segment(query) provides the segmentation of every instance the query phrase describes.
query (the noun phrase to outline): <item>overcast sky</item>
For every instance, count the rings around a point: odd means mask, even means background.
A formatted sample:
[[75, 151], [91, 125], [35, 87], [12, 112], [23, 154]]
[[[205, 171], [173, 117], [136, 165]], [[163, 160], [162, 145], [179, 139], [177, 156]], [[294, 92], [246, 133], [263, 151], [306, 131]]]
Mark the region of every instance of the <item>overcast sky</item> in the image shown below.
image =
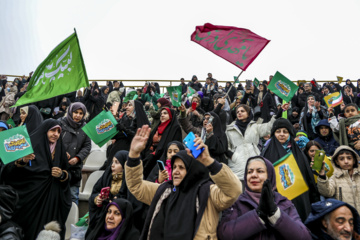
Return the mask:
[[182, 77], [189, 80], [194, 73], [200, 79], [205, 79], [208, 72], [212, 72], [215, 78], [221, 80], [230, 80], [242, 70], [190, 40], [190, 36], [197, 26], [208, 22], [217, 25], [224, 25], [246, 28], [271, 41], [242, 75], [240, 80], [257, 78], [262, 81], [278, 70], [292, 80], [310, 79], [325, 80], [336, 79], [336, 75], [352, 79], [360, 79], [360, 1], [356, 0], [349, 1], [327, 0], [280, 1], [274, 0], [245, 1], [241, 0], [231, 1], [194, 0], [172, 1], [151, 1], [147, 0], [127, 1], [63, 0], [59, 1], [43, 0], [0, 0], [1, 17], [0, 24], [0, 74], [27, 75], [30, 71], [34, 71], [56, 45], [73, 33], [73, 29], [76, 28], [89, 79], [163, 79], [176, 80]]

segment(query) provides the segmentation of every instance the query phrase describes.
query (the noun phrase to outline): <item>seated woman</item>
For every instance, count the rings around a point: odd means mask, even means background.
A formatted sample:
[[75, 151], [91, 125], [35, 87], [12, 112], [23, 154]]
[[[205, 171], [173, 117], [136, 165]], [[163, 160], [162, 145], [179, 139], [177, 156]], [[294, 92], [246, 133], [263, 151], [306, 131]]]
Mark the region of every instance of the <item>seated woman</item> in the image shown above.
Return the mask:
[[30, 106], [25, 106], [20, 108], [20, 114], [21, 124], [20, 122], [19, 126], [25, 125], [29, 134], [31, 134], [43, 121], [43, 117], [39, 110], [36, 106], [32, 105], [28, 105]]
[[185, 150], [184, 146], [181, 142], [177, 141], [173, 141], [168, 144], [166, 149], [160, 159], [163, 163], [165, 168], [163, 171], [160, 170], [158, 164], [156, 165], [155, 166], [149, 175], [147, 179], [148, 181], [155, 182], [160, 184], [166, 181], [171, 180], [172, 180], [172, 174], [171, 176], [172, 171], [171, 166], [171, 159], [175, 154], [181, 150]]
[[134, 135], [135, 135], [136, 129], [141, 127], [146, 124], [149, 124], [149, 122], [143, 107], [142, 103], [136, 100], [130, 100], [127, 105], [125, 112], [120, 113], [120, 118], [116, 127], [119, 131], [117, 135], [114, 136], [113, 140], [115, 140], [113, 144], [108, 147], [107, 152], [107, 159], [104, 164], [104, 166], [100, 169], [104, 170], [111, 165], [114, 156], [118, 151], [123, 150], [129, 151], [130, 144]]
[[326, 175], [325, 170], [325, 161], [320, 172], [319, 173], [318, 182], [317, 184], [320, 194], [326, 197], [331, 197], [349, 204], [355, 208], [360, 212], [360, 194], [358, 189], [360, 185], [360, 169], [359, 165], [360, 159], [359, 155], [349, 146], [342, 145], [337, 148], [332, 158], [332, 165], [334, 169], [333, 175], [329, 179]]
[[[218, 222], [220, 212], [226, 209], [232, 205], [241, 193], [241, 183], [227, 166], [216, 161], [210, 157], [207, 147], [198, 136], [194, 141], [194, 145], [198, 148], [205, 148], [202, 153], [196, 160], [190, 155], [190, 150], [183, 150], [179, 152], [171, 158], [172, 172], [172, 181], [168, 181], [160, 185], [156, 183], [143, 180], [142, 175], [143, 168], [140, 159], [140, 154], [143, 150], [150, 135], [150, 130], [149, 126], [144, 126], [138, 130], [131, 144], [128, 160], [125, 167], [126, 182], [131, 193], [140, 201], [150, 206], [149, 210], [140, 239], [158, 240], [159, 239], [216, 239], [216, 229]], [[210, 172], [211, 181], [209, 177]]]
[[245, 191], [238, 199], [233, 206], [223, 212], [222, 218], [218, 228], [218, 235], [219, 239], [229, 240], [234, 239], [289, 239], [290, 235], [292, 240], [302, 239], [311, 239], [310, 233], [301, 221], [296, 209], [290, 200], [280, 194], [276, 190], [276, 179], [274, 167], [271, 162], [264, 158], [259, 156], [255, 156], [248, 159], [246, 166], [245, 179]]
[[18, 192], [19, 198], [19, 202], [14, 213], [13, 218], [24, 229], [25, 239], [35, 239], [38, 234], [43, 228], [45, 224], [51, 221], [58, 221], [62, 230], [60, 234], [64, 240], [66, 230], [65, 223], [72, 204], [69, 185], [68, 162], [66, 153], [60, 137], [61, 129], [57, 120], [51, 119], [46, 119], [30, 136], [34, 153], [27, 156], [12, 163], [7, 164], [4, 168], [1, 177], [1, 182], [11, 186]]
[[292, 153], [298, 166], [301, 173], [309, 189], [309, 190], [298, 196], [292, 200], [302, 220], [305, 221], [308, 215], [311, 211], [311, 204], [320, 200], [319, 194], [317, 189], [312, 171], [304, 154], [300, 149], [296, 143], [294, 139], [295, 135], [295, 131], [292, 125], [289, 120], [282, 118], [278, 118], [274, 123], [272, 127], [271, 133], [271, 137], [268, 141], [263, 150], [261, 154], [264, 158], [268, 159], [270, 162], [274, 163], [280, 159], [287, 154]]
[[145, 179], [146, 179], [156, 164], [156, 160], [160, 159], [161, 156], [165, 150], [168, 143], [175, 140], [178, 141], [182, 141], [181, 127], [178, 122], [175, 111], [169, 108], [165, 107], [160, 110], [161, 113], [160, 118], [160, 123], [152, 129], [150, 136], [145, 149], [142, 154], [143, 159], [144, 163], [144, 175]]
[[118, 198], [120, 199], [115, 199], [107, 205], [102, 214], [93, 231], [87, 231], [86, 236], [86, 240], [138, 240], [140, 235], [139, 231], [133, 226], [134, 219], [132, 206], [130, 202], [124, 199]]
[[[144, 206], [141, 202], [137, 201], [133, 195], [128, 191], [124, 175], [124, 168], [125, 162], [128, 157], [128, 151], [121, 150], [117, 152], [113, 158], [111, 166], [108, 166], [104, 173], [100, 178], [95, 184], [91, 195], [89, 199], [89, 210], [90, 222], [88, 232], [92, 231], [99, 220], [101, 215], [105, 210], [105, 208], [109, 202], [117, 198], [126, 199], [131, 202], [135, 217], [137, 220], [135, 223], [137, 228], [141, 230], [145, 219], [142, 212]], [[110, 193], [108, 199], [102, 199], [100, 193], [103, 187], [110, 187]]]

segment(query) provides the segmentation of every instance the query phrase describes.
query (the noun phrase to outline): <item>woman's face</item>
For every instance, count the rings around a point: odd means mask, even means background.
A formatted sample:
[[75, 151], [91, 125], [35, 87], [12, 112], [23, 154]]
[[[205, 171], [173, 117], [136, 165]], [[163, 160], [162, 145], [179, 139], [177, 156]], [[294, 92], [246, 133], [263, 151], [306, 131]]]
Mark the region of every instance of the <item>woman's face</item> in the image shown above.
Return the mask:
[[262, 187], [265, 180], [267, 180], [268, 176], [266, 166], [263, 162], [259, 161], [252, 161], [249, 165], [248, 163], [247, 172], [247, 184], [251, 191], [260, 193], [262, 191]]
[[121, 223], [122, 219], [121, 213], [119, 209], [114, 205], [110, 205], [110, 206], [108, 209], [105, 220], [106, 226], [107, 229], [110, 230], [116, 228]]
[[47, 133], [47, 135], [49, 142], [54, 143], [59, 139], [60, 135], [60, 128], [56, 127], [58, 128], [50, 129]]
[[355, 160], [352, 154], [350, 153], [344, 152], [346, 153], [341, 154], [340, 153], [335, 161], [340, 167], [341, 169], [346, 170], [352, 170], [354, 166], [354, 162]]
[[104, 90], [104, 94], [108, 94], [109, 90], [109, 88], [107, 88]]
[[170, 118], [169, 113], [167, 112], [168, 111], [164, 109], [161, 111], [160, 118], [161, 123], [168, 121]]
[[237, 112], [237, 118], [242, 121], [245, 121], [249, 116], [249, 115], [246, 110], [242, 107], [240, 107], [238, 108], [236, 114]]
[[126, 115], [129, 116], [133, 113], [134, 109], [134, 107], [131, 102], [129, 102], [126, 107]]
[[28, 114], [23, 110], [20, 110], [20, 116], [21, 122], [24, 122]]
[[72, 117], [75, 122], [79, 122], [83, 119], [84, 115], [83, 111], [80, 109], [78, 109], [74, 111], [72, 115]]
[[187, 171], [184, 163], [180, 158], [176, 158], [174, 162], [172, 172], [173, 182], [174, 186], [179, 186], [182, 181], [186, 175]]
[[262, 91], [264, 90], [264, 86], [263, 85], [259, 85], [259, 90]]
[[113, 157], [112, 166], [111, 164], [112, 173], [117, 173], [115, 174], [121, 173], [123, 172], [123, 168], [121, 164], [120, 163], [117, 158]]
[[308, 97], [307, 101], [310, 106], [314, 106], [315, 102], [315, 101], [314, 97], [310, 96], [311, 97]]
[[180, 151], [179, 147], [175, 144], [173, 144], [169, 146], [167, 153], [167, 159], [171, 159], [172, 157], [173, 156], [178, 152]]
[[280, 143], [283, 144], [286, 142], [289, 136], [289, 131], [285, 128], [278, 128], [275, 132], [275, 136]]
[[302, 94], [304, 92], [303, 89], [299, 89], [298, 92], [300, 94]]
[[310, 147], [308, 151], [308, 154], [311, 159], [313, 159], [315, 155], [316, 150], [321, 150], [315, 145], [314, 145]]
[[197, 98], [193, 98], [195, 99], [192, 99], [192, 103], [195, 102], [196, 103], [196, 107], [199, 107], [199, 100]]

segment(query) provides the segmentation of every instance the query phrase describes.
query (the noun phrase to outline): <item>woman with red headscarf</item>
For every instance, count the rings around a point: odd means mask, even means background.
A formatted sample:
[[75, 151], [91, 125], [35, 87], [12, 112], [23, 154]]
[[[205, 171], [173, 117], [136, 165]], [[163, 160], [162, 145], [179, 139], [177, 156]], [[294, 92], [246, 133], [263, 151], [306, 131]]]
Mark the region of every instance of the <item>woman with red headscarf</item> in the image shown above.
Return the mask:
[[157, 160], [162, 156], [163, 152], [166, 148], [168, 143], [172, 141], [182, 141], [182, 137], [181, 128], [177, 120], [175, 111], [167, 107], [165, 107], [160, 110], [160, 122], [151, 132], [145, 151], [143, 152], [144, 166], [144, 173], [145, 179], [151, 171], [155, 165]]

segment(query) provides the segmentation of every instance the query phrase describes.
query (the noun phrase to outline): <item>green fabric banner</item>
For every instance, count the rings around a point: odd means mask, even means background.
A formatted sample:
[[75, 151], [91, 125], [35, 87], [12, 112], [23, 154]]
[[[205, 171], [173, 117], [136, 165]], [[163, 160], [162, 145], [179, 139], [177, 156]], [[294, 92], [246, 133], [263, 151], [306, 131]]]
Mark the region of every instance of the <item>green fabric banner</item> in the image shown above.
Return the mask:
[[20, 126], [11, 129], [0, 132], [0, 137], [1, 141], [0, 146], [0, 153], [1, 159], [4, 164], [7, 164], [28, 155], [34, 153], [31, 143], [29, 135], [27, 131], [26, 126]]
[[28, 103], [32, 103], [75, 91], [83, 87], [89, 87], [88, 79], [76, 32], [75, 32], [67, 38], [51, 51], [47, 58], [38, 66], [30, 80], [26, 93], [18, 100], [14, 106], [20, 106]]
[[188, 86], [187, 93], [187, 97], [189, 97], [196, 93], [195, 89], [191, 88], [193, 87]]
[[256, 77], [253, 81], [253, 85], [257, 88], [259, 87], [260, 82]]
[[296, 92], [298, 88], [298, 86], [279, 72], [277, 71], [275, 75], [273, 77], [268, 86], [269, 91], [270, 90], [279, 97], [287, 102], [291, 102], [290, 101]]
[[6, 122], [8, 124], [9, 128], [9, 129], [17, 127], [16, 126], [16, 125], [12, 119], [13, 118], [9, 118]]
[[182, 86], [176, 86], [174, 87], [167, 87], [167, 92], [168, 92], [171, 99], [172, 105], [176, 107], [180, 107], [181, 105], [182, 88]]
[[136, 95], [137, 97], [137, 91], [135, 90], [132, 91], [127, 93], [123, 100], [124, 103], [126, 103], [131, 100], [137, 100], [135, 99], [134, 99]]
[[110, 111], [105, 111], [105, 110], [100, 113], [83, 127], [82, 129], [89, 137], [91, 139], [95, 142], [94, 143], [101, 147], [105, 144], [111, 139], [119, 132], [116, 128], [117, 122], [116, 120]]

